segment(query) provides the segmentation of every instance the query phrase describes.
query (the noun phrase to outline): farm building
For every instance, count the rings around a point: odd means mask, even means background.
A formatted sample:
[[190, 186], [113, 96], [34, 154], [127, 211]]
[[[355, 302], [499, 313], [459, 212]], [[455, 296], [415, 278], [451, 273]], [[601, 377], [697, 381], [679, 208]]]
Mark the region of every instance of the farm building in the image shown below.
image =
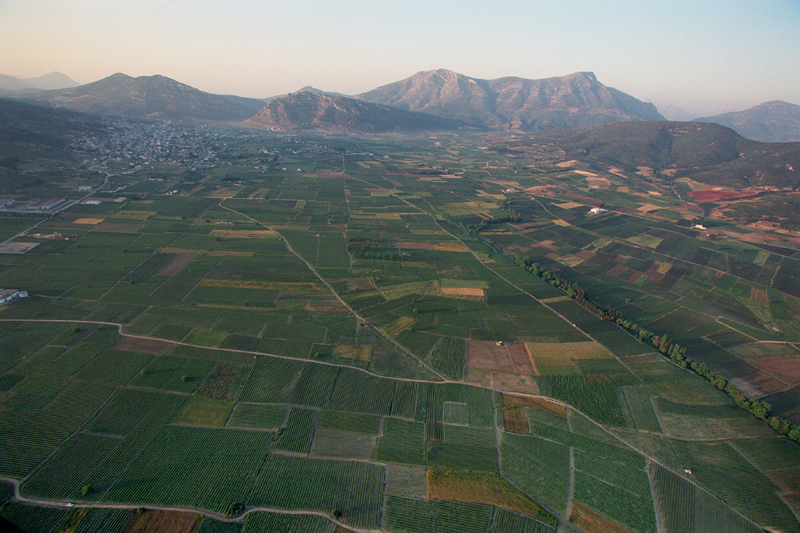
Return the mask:
[[28, 291], [20, 291], [16, 289], [0, 289], [0, 305], [4, 305], [10, 303], [15, 300], [28, 297]]

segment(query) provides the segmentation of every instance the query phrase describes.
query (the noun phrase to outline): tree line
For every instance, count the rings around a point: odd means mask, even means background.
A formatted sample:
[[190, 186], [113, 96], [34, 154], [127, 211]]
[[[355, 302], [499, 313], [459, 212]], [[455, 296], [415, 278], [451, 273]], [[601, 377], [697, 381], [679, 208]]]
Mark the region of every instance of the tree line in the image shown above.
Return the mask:
[[749, 397], [743, 393], [723, 375], [714, 372], [704, 363], [696, 361], [687, 356], [686, 349], [671, 339], [665, 334], [660, 336], [626, 319], [622, 313], [609, 305], [602, 307], [589, 299], [588, 289], [576, 283], [571, 283], [557, 274], [548, 270], [526, 256], [522, 258], [515, 257], [516, 264], [557, 288], [586, 309], [602, 319], [615, 323], [643, 343], [649, 343], [663, 355], [682, 367], [690, 369], [707, 380], [718, 389], [728, 394], [739, 407], [768, 424], [777, 432], [796, 442], [800, 442], [800, 425], [792, 423], [771, 413], [772, 406], [768, 403]]

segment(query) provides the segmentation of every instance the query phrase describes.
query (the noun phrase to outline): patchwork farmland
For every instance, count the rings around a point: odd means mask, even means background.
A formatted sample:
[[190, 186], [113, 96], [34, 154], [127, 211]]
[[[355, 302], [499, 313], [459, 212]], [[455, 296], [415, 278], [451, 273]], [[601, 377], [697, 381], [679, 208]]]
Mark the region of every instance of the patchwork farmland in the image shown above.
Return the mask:
[[[27, 289], [31, 297], [0, 309], [0, 516], [28, 531], [120, 531], [161, 521], [200, 531], [578, 531], [711, 531], [719, 523], [734, 531], [800, 531], [800, 447], [781, 432], [781, 424], [800, 424], [800, 294], [794, 280], [800, 248], [784, 241], [781, 254], [735, 238], [707, 239], [666, 213], [699, 214], [695, 196], [592, 161], [529, 161], [512, 152], [494, 151], [470, 135], [377, 139], [229, 135], [226, 142], [242, 151], [237, 166], [174, 172], [158, 183], [147, 167], [109, 177], [113, 185], [134, 191], [124, 203], [78, 204], [48, 219], [38, 229], [77, 236], [74, 240], [17, 237], [14, 242], [39, 244], [25, 254], [0, 254], [0, 286]], [[686, 348], [686, 357], [726, 380], [724, 386], [668, 357], [667, 340]], [[746, 397], [750, 413], [724, 390], [729, 383]], [[264, 152], [285, 163], [261, 173]], [[658, 336], [658, 342], [631, 333], [630, 322]], [[751, 414], [754, 402], [769, 404], [763, 421]], [[597, 310], [574, 297], [582, 287]], [[599, 316], [612, 309], [625, 317], [620, 322]], [[606, 213], [588, 214], [595, 202], [604, 202]], [[430, 167], [443, 172], [422, 176], [417, 170]]]

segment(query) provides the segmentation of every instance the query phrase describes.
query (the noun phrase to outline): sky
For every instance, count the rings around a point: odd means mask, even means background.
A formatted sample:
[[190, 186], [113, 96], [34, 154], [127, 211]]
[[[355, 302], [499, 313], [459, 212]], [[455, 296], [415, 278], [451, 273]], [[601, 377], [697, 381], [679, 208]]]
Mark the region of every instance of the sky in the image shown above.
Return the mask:
[[[670, 118], [687, 118], [745, 109], [766, 101], [782, 100], [800, 105], [800, 0], [674, 0], [658, 2], [643, 0], [500, 0], [486, 1], [424, 0], [45, 0], [0, 0], [0, 73], [26, 79], [58, 70], [83, 84], [120, 72], [133, 76], [160, 74], [208, 92], [260, 98], [292, 92], [308, 85], [327, 91], [356, 94], [409, 77], [419, 71], [446, 68], [474, 78], [489, 79], [511, 76], [533, 79], [561, 76], [580, 71], [593, 71], [601, 83], [653, 103]], [[670, 117], [672, 106], [683, 110], [692, 117]]]

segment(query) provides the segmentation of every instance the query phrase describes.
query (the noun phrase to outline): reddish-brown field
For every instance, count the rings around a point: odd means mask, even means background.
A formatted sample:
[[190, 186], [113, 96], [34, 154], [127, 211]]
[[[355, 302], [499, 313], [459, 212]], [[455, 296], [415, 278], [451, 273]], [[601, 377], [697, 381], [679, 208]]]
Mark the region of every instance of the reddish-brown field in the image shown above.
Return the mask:
[[800, 359], [794, 358], [765, 358], [753, 361], [751, 363], [768, 373], [783, 381], [788, 385], [793, 385], [800, 380]]
[[427, 250], [431, 249], [431, 243], [415, 242], [397, 241], [392, 243], [392, 246], [399, 249]]
[[111, 348], [116, 350], [132, 352], [145, 353], [156, 355], [160, 355], [172, 346], [172, 343], [154, 339], [144, 339], [123, 335]]
[[508, 354], [516, 374], [520, 374], [531, 375], [535, 374], [529, 355], [523, 343], [514, 343], [512, 344], [507, 344], [506, 346]]
[[158, 276], [166, 276], [170, 277], [176, 274], [194, 259], [195, 255], [193, 254], [178, 254], [159, 270], [156, 274]]
[[467, 344], [467, 363], [470, 368], [495, 371], [504, 373], [520, 375], [531, 375], [535, 374], [533, 367], [524, 344], [518, 343], [499, 344], [492, 341], [484, 341], [470, 340]]
[[469, 340], [467, 343], [467, 365], [471, 368], [486, 370], [492, 370], [507, 373], [513, 373], [514, 369], [509, 357], [506, 347], [498, 344], [492, 341], [485, 341]]
[[753, 193], [742, 193], [733, 191], [711, 190], [701, 190], [697, 191], [692, 191], [688, 193], [692, 199], [698, 202], [712, 202], [722, 200], [741, 198], [744, 197], [749, 196]]
[[202, 516], [195, 514], [183, 512], [165, 511], [146, 511], [140, 514], [136, 514], [132, 515], [123, 528], [120, 533], [193, 533], [198, 529], [202, 520]]
[[524, 398], [517, 396], [513, 396], [504, 394], [502, 397], [503, 415], [503, 430], [519, 434], [530, 434], [530, 429], [527, 417], [524, 411], [525, 403]]

